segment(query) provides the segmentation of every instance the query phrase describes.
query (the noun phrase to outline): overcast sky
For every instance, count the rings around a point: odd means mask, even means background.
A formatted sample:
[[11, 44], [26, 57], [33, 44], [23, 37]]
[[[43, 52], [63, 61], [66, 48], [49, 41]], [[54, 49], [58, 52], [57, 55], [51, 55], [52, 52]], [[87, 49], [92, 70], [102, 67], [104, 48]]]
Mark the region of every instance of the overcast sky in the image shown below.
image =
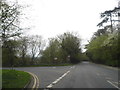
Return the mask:
[[114, 8], [114, 7], [118, 5], [118, 0], [18, 0], [19, 3], [23, 5], [29, 5], [29, 7], [23, 9], [23, 13], [25, 14], [23, 17], [21, 25], [23, 27], [30, 27], [30, 30], [27, 31], [26, 34], [33, 34], [42, 35], [44, 39], [50, 38], [63, 33], [67, 31], [70, 31], [77, 32], [83, 40], [82, 43], [83, 44], [87, 43], [87, 40], [89, 40], [93, 34], [93, 32], [97, 31], [98, 27], [95, 26], [100, 22], [100, 13], [106, 11], [104, 10], [109, 10]]

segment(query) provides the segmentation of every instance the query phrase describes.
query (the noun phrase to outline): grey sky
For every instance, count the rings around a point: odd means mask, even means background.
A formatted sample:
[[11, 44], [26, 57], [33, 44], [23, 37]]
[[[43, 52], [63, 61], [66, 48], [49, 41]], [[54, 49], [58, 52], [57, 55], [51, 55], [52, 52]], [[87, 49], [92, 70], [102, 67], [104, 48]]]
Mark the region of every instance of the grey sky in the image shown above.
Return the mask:
[[[47, 38], [54, 37], [67, 31], [71, 31], [76, 32], [79, 34], [83, 41], [82, 40], [82, 44], [86, 44], [87, 42], [87, 40], [89, 40], [93, 34], [93, 32], [97, 31], [98, 27], [95, 26], [100, 22], [100, 13], [106, 11], [104, 10], [109, 10], [115, 8], [113, 7], [117, 6], [118, 1], [116, 0], [18, 0], [20, 4], [25, 5], [29, 5], [29, 7], [23, 9], [23, 13], [25, 13], [26, 14], [21, 21], [22, 21], [21, 26], [24, 27], [28, 27], [32, 28], [30, 30], [25, 33], [28, 34], [33, 34], [42, 35], [47, 41]], [[27, 18], [24, 18], [25, 17]]]

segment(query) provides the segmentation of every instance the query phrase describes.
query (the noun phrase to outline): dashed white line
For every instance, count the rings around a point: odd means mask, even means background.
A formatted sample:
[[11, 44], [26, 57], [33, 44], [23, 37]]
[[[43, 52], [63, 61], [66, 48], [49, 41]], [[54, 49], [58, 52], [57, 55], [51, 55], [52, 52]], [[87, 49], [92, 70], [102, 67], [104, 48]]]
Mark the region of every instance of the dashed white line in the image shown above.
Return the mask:
[[118, 82], [114, 82], [114, 83], [118, 85]]
[[75, 68], [75, 66], [71, 66], [73, 67], [69, 67], [71, 68]]
[[52, 88], [53, 85], [51, 84], [46, 87], [48, 88]]
[[101, 74], [97, 73], [98, 76], [101, 76], [99, 75]]
[[53, 67], [51, 68], [55, 68], [57, 67]]
[[113, 83], [108, 80], [106, 81], [111, 84], [113, 86], [119, 89], [120, 90], [120, 88], [117, 86], [113, 84]]
[[72, 67], [75, 68], [75, 66]]
[[52, 88], [54, 84], [56, 84], [58, 82], [70, 72], [71, 71], [68, 71], [65, 73], [60, 77], [53, 82], [49, 85], [48, 84], [47, 88]]
[[54, 84], [55, 84], [60, 80], [58, 79], [53, 82], [51, 83]]
[[104, 77], [108, 80], [110, 80], [112, 79], [108, 77]]

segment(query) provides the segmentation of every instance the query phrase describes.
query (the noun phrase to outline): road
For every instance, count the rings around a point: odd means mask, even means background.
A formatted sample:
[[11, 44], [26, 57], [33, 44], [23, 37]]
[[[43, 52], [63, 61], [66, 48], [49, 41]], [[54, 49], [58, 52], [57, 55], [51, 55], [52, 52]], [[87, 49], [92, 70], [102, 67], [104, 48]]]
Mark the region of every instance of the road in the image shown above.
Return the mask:
[[65, 66], [49, 67], [30, 67], [14, 68], [17, 70], [28, 71], [33, 73], [36, 74], [39, 79], [39, 88], [118, 88], [118, 86], [120, 83], [120, 81], [118, 81], [118, 70], [116, 69], [105, 66], [92, 63], [84, 61], [84, 62], [81, 63], [73, 66]]

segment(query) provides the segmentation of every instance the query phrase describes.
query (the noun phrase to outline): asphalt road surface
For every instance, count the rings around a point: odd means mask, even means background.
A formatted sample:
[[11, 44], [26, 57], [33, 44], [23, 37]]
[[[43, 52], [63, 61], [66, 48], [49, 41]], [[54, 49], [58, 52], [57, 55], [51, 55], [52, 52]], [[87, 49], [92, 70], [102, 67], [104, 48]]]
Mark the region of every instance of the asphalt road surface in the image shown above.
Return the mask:
[[118, 79], [118, 69], [112, 68], [105, 66], [92, 63], [85, 61], [81, 63], [73, 66], [65, 66], [49, 67], [30, 67], [14, 68], [17, 70], [28, 71], [34, 73], [39, 79], [39, 88], [118, 88], [119, 90], [120, 81]]

